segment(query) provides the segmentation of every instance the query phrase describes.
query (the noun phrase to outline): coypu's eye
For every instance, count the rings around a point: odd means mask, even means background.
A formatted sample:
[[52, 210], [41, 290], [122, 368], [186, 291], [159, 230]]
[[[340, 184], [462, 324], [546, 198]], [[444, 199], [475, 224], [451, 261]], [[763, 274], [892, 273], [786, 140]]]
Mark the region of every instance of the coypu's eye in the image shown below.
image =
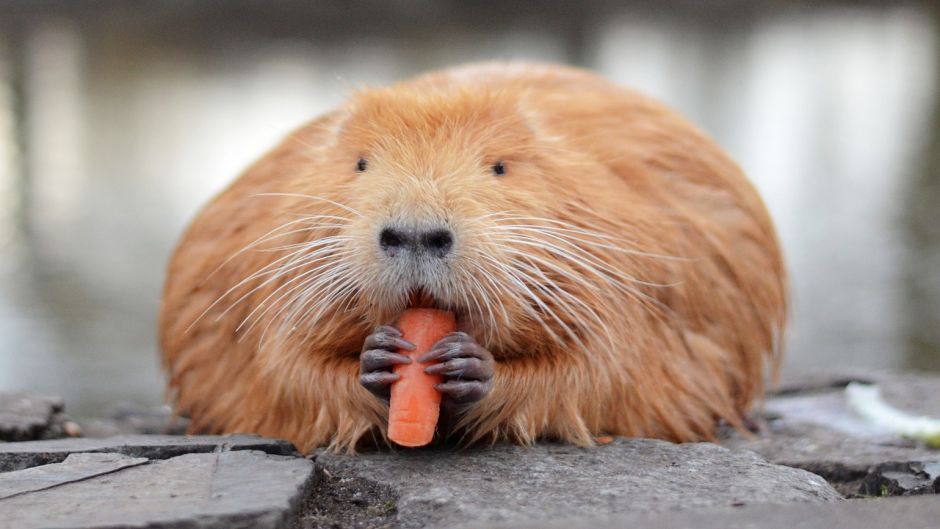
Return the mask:
[[501, 176], [505, 175], [506, 169], [505, 165], [502, 161], [498, 161], [491, 167], [493, 174], [497, 176]]
[[359, 158], [357, 162], [356, 168], [357, 172], [361, 172], [360, 173], [365, 171], [367, 167], [367, 163], [366, 159], [362, 158]]

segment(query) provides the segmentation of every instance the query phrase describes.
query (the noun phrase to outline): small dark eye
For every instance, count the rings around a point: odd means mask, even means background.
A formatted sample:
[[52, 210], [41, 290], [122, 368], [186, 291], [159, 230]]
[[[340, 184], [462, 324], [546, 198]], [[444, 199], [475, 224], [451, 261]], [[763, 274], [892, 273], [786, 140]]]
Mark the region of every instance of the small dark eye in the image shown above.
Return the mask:
[[366, 159], [362, 158], [359, 158], [357, 162], [356, 168], [357, 172], [363, 172], [365, 171], [367, 167], [367, 163]]
[[493, 173], [498, 176], [502, 176], [505, 174], [506, 170], [504, 163], [502, 161], [498, 161], [491, 168]]

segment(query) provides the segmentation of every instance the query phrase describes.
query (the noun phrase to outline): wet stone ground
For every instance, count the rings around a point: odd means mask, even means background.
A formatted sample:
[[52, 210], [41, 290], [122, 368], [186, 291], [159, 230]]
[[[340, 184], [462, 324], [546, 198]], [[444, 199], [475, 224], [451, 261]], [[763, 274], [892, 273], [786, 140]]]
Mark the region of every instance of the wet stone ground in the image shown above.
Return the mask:
[[875, 428], [859, 418], [848, 408], [844, 396], [844, 387], [848, 382], [858, 381], [878, 384], [889, 404], [914, 414], [940, 417], [940, 377], [909, 374], [863, 372], [801, 377], [783, 383], [774, 396], [767, 401], [764, 412], [769, 430], [766, 435], [754, 438], [732, 435], [723, 441], [723, 446], [752, 450], [771, 462], [810, 471], [823, 477], [847, 498], [930, 494], [940, 493], [940, 452], [912, 440], [900, 438]]
[[698, 443], [679, 445], [644, 439], [621, 439], [590, 449], [547, 443], [528, 448], [508, 446], [458, 451], [426, 450], [365, 453], [353, 457], [322, 452], [303, 458], [289, 443], [252, 436], [184, 436], [185, 421], [170, 418], [167, 410], [117, 406], [93, 421], [72, 421], [56, 397], [0, 394], [0, 528], [88, 528], [120, 526], [181, 528], [250, 527], [288, 528], [553, 527], [637, 526], [714, 527], [749, 524], [755, 527], [937, 527], [940, 510], [940, 452], [878, 431], [854, 416], [844, 404], [843, 388], [850, 379], [879, 383], [889, 403], [911, 412], [940, 416], [940, 377], [877, 373], [839, 373], [832, 376], [815, 375], [786, 381], [765, 407], [766, 433], [752, 437], [730, 432], [720, 445]]

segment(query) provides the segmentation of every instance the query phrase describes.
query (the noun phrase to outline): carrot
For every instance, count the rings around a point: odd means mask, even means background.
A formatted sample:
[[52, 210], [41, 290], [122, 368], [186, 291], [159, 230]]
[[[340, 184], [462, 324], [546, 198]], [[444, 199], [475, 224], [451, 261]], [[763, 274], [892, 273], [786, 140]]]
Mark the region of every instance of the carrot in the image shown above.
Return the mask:
[[441, 394], [433, 387], [444, 380], [442, 376], [425, 374], [424, 369], [430, 364], [423, 364], [417, 361], [418, 357], [430, 350], [435, 343], [447, 334], [456, 330], [455, 316], [449, 312], [425, 308], [413, 308], [404, 310], [398, 321], [398, 326], [405, 339], [416, 345], [414, 351], [401, 350], [397, 352], [410, 356], [414, 360], [411, 364], [395, 366], [394, 371], [401, 375], [400, 379], [392, 384], [389, 411], [388, 437], [397, 444], [408, 447], [419, 447], [430, 443], [433, 438], [440, 411]]

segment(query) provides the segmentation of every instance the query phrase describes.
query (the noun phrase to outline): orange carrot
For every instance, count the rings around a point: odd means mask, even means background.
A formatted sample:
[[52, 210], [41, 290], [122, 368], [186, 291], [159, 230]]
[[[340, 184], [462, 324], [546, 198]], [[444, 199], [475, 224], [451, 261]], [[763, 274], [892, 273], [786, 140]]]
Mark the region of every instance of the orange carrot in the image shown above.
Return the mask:
[[433, 386], [443, 381], [442, 376], [425, 374], [424, 370], [429, 364], [423, 364], [417, 361], [418, 357], [429, 351], [434, 344], [447, 334], [456, 330], [455, 316], [449, 312], [425, 308], [412, 308], [404, 311], [398, 321], [398, 326], [405, 339], [416, 345], [413, 351], [401, 350], [397, 352], [411, 356], [413, 363], [405, 365], [396, 365], [394, 371], [401, 375], [400, 379], [392, 384], [389, 412], [388, 437], [397, 444], [408, 447], [416, 447], [423, 446], [431, 442], [439, 418], [441, 395]]

